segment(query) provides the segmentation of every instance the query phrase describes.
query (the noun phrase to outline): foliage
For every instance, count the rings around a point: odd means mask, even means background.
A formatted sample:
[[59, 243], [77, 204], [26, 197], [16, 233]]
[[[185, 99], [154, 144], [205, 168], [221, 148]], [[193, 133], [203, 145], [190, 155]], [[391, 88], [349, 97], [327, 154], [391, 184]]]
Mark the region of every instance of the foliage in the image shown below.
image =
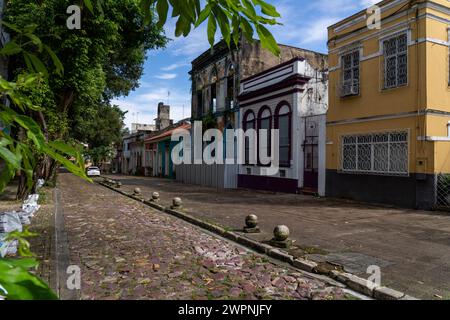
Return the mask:
[[45, 282], [40, 279], [30, 271], [36, 270], [39, 265], [38, 261], [32, 257], [33, 255], [30, 250], [30, 243], [25, 239], [36, 235], [26, 230], [23, 232], [16, 232], [10, 233], [7, 239], [9, 241], [18, 241], [18, 252], [22, 259], [0, 259], [0, 296], [4, 296], [9, 300], [53, 300], [58, 299], [56, 295], [48, 286]]
[[[14, 79], [10, 81], [0, 78], [0, 93], [2, 100], [8, 99], [12, 105], [0, 104], [0, 120], [4, 126], [11, 128], [11, 134], [0, 133], [0, 158], [4, 160], [6, 168], [0, 173], [0, 193], [19, 171], [26, 176], [27, 189], [31, 189], [36, 179], [36, 169], [40, 161], [48, 157], [67, 168], [71, 173], [86, 179], [81, 145], [67, 143], [72, 132], [76, 135], [85, 133], [69, 128], [73, 124], [83, 126], [80, 115], [88, 116], [88, 122], [93, 119], [104, 126], [109, 124], [101, 121], [101, 113], [94, 107], [103, 106], [107, 112], [117, 112], [114, 121], [120, 122], [121, 116], [108, 102], [114, 97], [127, 94], [138, 86], [146, 50], [163, 47], [167, 41], [162, 31], [171, 7], [172, 17], [177, 18], [175, 36], [187, 36], [191, 30], [208, 21], [208, 40], [213, 46], [218, 26], [223, 37], [228, 45], [238, 45], [241, 33], [252, 42], [255, 29], [263, 47], [278, 55], [280, 51], [273, 37], [265, 26], [277, 24], [276, 18], [280, 16], [275, 8], [262, 0], [185, 0], [95, 0], [83, 0], [84, 6], [90, 11], [91, 15], [83, 14], [82, 30], [67, 30], [66, 25], [66, 8], [74, 3], [68, 0], [9, 0], [4, 23], [12, 34], [12, 40], [0, 50], [0, 55], [9, 55]], [[30, 272], [38, 266], [37, 260], [27, 257], [31, 255], [28, 242], [22, 238], [31, 235], [14, 233], [10, 237], [19, 240], [21, 259], [0, 259], [0, 295], [5, 295], [9, 299], [57, 299], [55, 295], [44, 282]], [[92, 143], [100, 146], [116, 139], [113, 133]], [[96, 137], [91, 133], [86, 133], [86, 139], [94, 141]], [[155, 11], [158, 16], [158, 23], [154, 23]], [[91, 123], [84, 127], [93, 127]]]
[[114, 157], [115, 153], [115, 149], [111, 146], [99, 146], [101, 147], [96, 147], [89, 150], [88, 150], [87, 154], [91, 159], [94, 164], [100, 164], [101, 162], [110, 160]]
[[81, 114], [77, 112], [73, 114], [71, 121], [72, 133], [70, 135], [79, 141], [85, 141], [89, 143], [89, 149], [105, 147], [108, 148], [114, 145], [118, 145], [121, 143], [122, 135], [122, 129], [124, 126], [124, 119], [126, 112], [122, 111], [118, 106], [107, 103], [101, 103], [97, 107], [85, 108], [90, 111]]
[[147, 19], [150, 21], [152, 16], [152, 8], [156, 7], [156, 11], [158, 15], [158, 26], [162, 26], [166, 23], [169, 12], [169, 7], [172, 7], [172, 17], [177, 18], [175, 33], [176, 37], [183, 36], [187, 36], [193, 28], [196, 28], [207, 20], [207, 35], [209, 43], [213, 46], [215, 41], [215, 36], [219, 27], [221, 34], [229, 47], [233, 42], [237, 47], [242, 33], [248, 41], [252, 42], [255, 31], [258, 35], [263, 47], [267, 49], [277, 56], [280, 54], [280, 50], [273, 36], [265, 26], [279, 24], [276, 19], [280, 17], [275, 7], [263, 0], [187, 0], [183, 1], [171, 0], [140, 0], [141, 6], [145, 11]]
[[[31, 110], [38, 111], [40, 108], [32, 104], [28, 97], [21, 94], [21, 89], [38, 85], [41, 75], [31, 74], [19, 76], [17, 82], [9, 82], [0, 78], [0, 93], [3, 98], [8, 98], [18, 110], [17, 111], [4, 105], [0, 105], [0, 121], [6, 126], [15, 129], [23, 133], [15, 138], [11, 135], [4, 132], [0, 134], [0, 158], [5, 161], [5, 168], [0, 174], [0, 192], [2, 192], [6, 186], [14, 177], [19, 170], [26, 174], [28, 183], [27, 187], [31, 189], [34, 180], [33, 175], [37, 162], [38, 156], [47, 155], [66, 167], [73, 173], [81, 177], [88, 179], [85, 175], [84, 170], [84, 162], [77, 148], [66, 144], [59, 140], [51, 141], [47, 141], [39, 125], [30, 117], [22, 113]], [[69, 156], [75, 159], [75, 163], [68, 160]]]

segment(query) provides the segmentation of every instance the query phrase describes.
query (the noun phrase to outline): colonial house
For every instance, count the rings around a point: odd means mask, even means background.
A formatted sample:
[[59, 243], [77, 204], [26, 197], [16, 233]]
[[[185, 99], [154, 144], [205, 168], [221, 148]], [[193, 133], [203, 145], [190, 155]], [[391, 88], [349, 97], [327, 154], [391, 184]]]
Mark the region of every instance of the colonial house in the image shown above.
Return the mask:
[[176, 167], [173, 162], [171, 157], [173, 148], [178, 143], [172, 141], [172, 135], [175, 131], [180, 129], [187, 130], [191, 130], [191, 125], [185, 121], [180, 122], [170, 126], [145, 140], [145, 159], [146, 175], [156, 177], [175, 179], [176, 175]]
[[140, 175], [145, 175], [144, 161], [145, 163], [144, 154], [144, 140], [150, 136], [153, 131], [139, 131], [128, 135], [123, 138], [122, 157], [121, 166], [122, 164], [121, 173], [125, 174]]
[[329, 107], [327, 119], [327, 162], [326, 195], [333, 197], [338, 197], [417, 208], [432, 209], [440, 199], [437, 190], [440, 174], [450, 174], [450, 83], [449, 48], [450, 2], [446, 0], [420, 1], [398, 0], [385, 0], [378, 4], [381, 10], [381, 29], [367, 24], [368, 13], [364, 10], [329, 27], [328, 34], [330, 73]]
[[131, 134], [124, 137], [121, 150], [119, 150], [121, 155], [121, 173], [125, 174], [144, 175], [151, 175], [151, 167], [148, 163], [148, 159], [145, 154], [149, 151], [145, 143], [146, 139], [159, 134], [169, 126], [173, 125], [173, 120], [170, 119], [170, 106], [166, 105], [162, 102], [159, 102], [157, 109], [157, 117], [155, 120], [155, 124], [143, 124], [133, 123], [131, 126]]
[[[325, 166], [326, 114], [328, 106], [328, 100], [327, 59], [326, 55], [316, 54], [313, 59], [296, 58], [245, 79], [241, 83], [241, 93], [239, 97], [240, 112], [239, 123], [246, 133], [250, 129], [254, 129], [260, 135], [259, 129], [278, 129], [279, 134], [278, 153], [278, 172], [269, 174], [265, 172], [266, 166], [260, 164], [259, 158], [254, 165], [250, 160], [250, 136], [245, 139], [245, 164], [239, 166], [238, 187], [292, 193], [302, 192], [325, 194]], [[258, 135], [257, 139], [257, 151], [262, 150]], [[267, 131], [269, 136], [267, 140], [271, 141], [271, 132]]]
[[[280, 44], [281, 53], [279, 57], [275, 56], [267, 50], [263, 49], [259, 41], [249, 42], [241, 39], [239, 46], [230, 48], [222, 40], [195, 59], [192, 63], [190, 74], [192, 81], [192, 104], [191, 109], [192, 121], [199, 120], [203, 121], [204, 129], [214, 127], [223, 131], [227, 129], [236, 129], [240, 127], [239, 89], [242, 80], [297, 57], [303, 57], [307, 59], [314, 59], [317, 53], [306, 50]], [[177, 169], [184, 173], [177, 176], [177, 180], [184, 183], [197, 184], [219, 188], [236, 188], [238, 184], [237, 178], [239, 171], [239, 165], [221, 164], [212, 165], [184, 164]]]

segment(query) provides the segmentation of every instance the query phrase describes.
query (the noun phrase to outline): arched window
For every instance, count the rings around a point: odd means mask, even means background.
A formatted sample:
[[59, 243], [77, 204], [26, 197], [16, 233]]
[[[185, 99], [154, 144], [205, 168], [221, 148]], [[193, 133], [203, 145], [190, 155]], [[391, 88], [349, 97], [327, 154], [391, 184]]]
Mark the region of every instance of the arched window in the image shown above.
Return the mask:
[[235, 68], [233, 64], [228, 65], [227, 74], [227, 89], [226, 94], [227, 92], [226, 101], [226, 108], [231, 109], [234, 107], [235, 89]]
[[201, 118], [203, 115], [204, 109], [203, 90], [203, 84], [202, 80], [200, 76], [198, 76], [196, 80], [195, 87], [196, 92], [195, 90], [197, 100], [196, 113], [197, 118]]
[[[248, 130], [255, 130], [256, 128], [256, 118], [254, 113], [250, 110], [248, 110], [245, 114], [243, 119], [243, 128], [246, 134]], [[250, 138], [251, 137], [247, 136], [245, 138], [245, 164], [248, 165], [253, 164], [250, 162], [252, 162], [250, 158], [250, 147], [251, 143]]]
[[[264, 153], [261, 154], [265, 154], [270, 157], [271, 155], [271, 138], [272, 120], [272, 116], [270, 108], [266, 106], [261, 108], [258, 114], [258, 155], [260, 151]], [[266, 146], [262, 145], [262, 144], [259, 138], [260, 134], [260, 130], [266, 130], [267, 138], [267, 144]]]
[[291, 163], [291, 157], [292, 127], [292, 114], [290, 105], [286, 102], [281, 102], [277, 107], [275, 114], [275, 129], [279, 129], [279, 156], [280, 166], [285, 167], [290, 167]]
[[216, 68], [213, 68], [213, 69], [210, 76], [210, 109], [214, 114], [217, 110], [217, 89], [218, 73]]

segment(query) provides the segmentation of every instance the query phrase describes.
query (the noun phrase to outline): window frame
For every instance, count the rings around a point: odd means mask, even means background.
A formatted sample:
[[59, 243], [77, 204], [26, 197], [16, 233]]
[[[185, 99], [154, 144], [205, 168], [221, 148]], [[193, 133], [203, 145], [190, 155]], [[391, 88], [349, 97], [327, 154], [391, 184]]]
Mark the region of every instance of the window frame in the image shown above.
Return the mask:
[[[389, 90], [404, 87], [409, 85], [409, 54], [410, 36], [410, 32], [407, 30], [395, 33], [380, 39], [380, 50], [383, 61], [382, 80], [382, 90]], [[396, 74], [395, 85], [388, 86], [387, 83], [387, 59], [395, 57]], [[399, 67], [399, 56], [404, 54], [406, 57], [406, 80], [404, 84], [399, 84], [399, 77], [398, 73]], [[394, 39], [396, 39], [396, 54], [387, 55], [386, 50], [385, 43]], [[399, 37], [406, 36], [406, 50], [403, 52], [399, 52]]]
[[[341, 75], [340, 79], [341, 83], [341, 90], [340, 95], [342, 98], [356, 96], [360, 95], [361, 91], [361, 64], [362, 48], [356, 48], [342, 53], [340, 56], [341, 70]], [[345, 81], [351, 81], [351, 87], [353, 87], [355, 79], [354, 74], [355, 69], [359, 70], [358, 71], [357, 88], [357, 93], [345, 93], [344, 91]], [[344, 58], [347, 56], [350, 56], [351, 62], [351, 68], [345, 68]], [[345, 75], [345, 71], [351, 70], [351, 80], [344, 80]], [[353, 59], [356, 52], [358, 55], [358, 59]], [[358, 62], [357, 66], [354, 65], [355, 61]]]
[[[403, 130], [390, 130], [378, 132], [373, 132], [353, 134], [345, 134], [340, 137], [340, 173], [353, 174], [378, 175], [383, 176], [410, 177], [410, 129], [405, 129]], [[392, 145], [401, 143], [406, 144], [406, 172], [396, 171], [391, 171], [391, 155]], [[388, 169], [384, 171], [382, 170], [375, 170], [375, 145], [388, 144], [387, 161]], [[371, 168], [368, 170], [363, 170], [358, 167], [359, 159], [359, 145], [370, 145], [370, 164]], [[344, 167], [345, 147], [350, 145], [355, 145], [355, 169], [345, 169]], [[405, 134], [406, 136], [405, 141], [392, 141], [392, 134]], [[377, 141], [374, 142], [374, 136], [388, 135], [388, 141], [381, 142]], [[359, 142], [358, 139], [362, 137], [368, 137], [372, 137], [370, 142]], [[350, 143], [345, 143], [346, 138], [350, 139], [354, 138], [356, 142]]]
[[[214, 67], [211, 72], [210, 77], [209, 93], [210, 95], [210, 104], [209, 109], [213, 114], [217, 112], [217, 104], [218, 76], [218, 71], [216, 67]], [[214, 91], [214, 95], [213, 97], [213, 93]]]
[[[261, 164], [259, 155], [260, 153], [260, 146], [259, 131], [266, 128], [261, 128], [262, 121], [268, 120], [269, 121], [268, 134], [268, 146], [267, 146], [269, 151], [268, 154], [269, 158], [271, 155], [271, 149], [272, 145], [271, 141], [272, 137], [271, 129], [273, 128], [273, 116], [272, 111], [269, 106], [266, 105], [261, 107], [258, 113], [257, 124], [257, 149], [258, 155], [257, 153], [258, 164], [259, 166], [270, 167], [270, 164], [266, 165]], [[270, 115], [263, 118], [263, 114], [267, 109]]]
[[[227, 68], [226, 83], [226, 90], [225, 105], [226, 109], [233, 109], [235, 106], [236, 86], [236, 69], [233, 63], [230, 63]], [[233, 83], [232, 88], [233, 89], [232, 93], [232, 97], [229, 96], [229, 92], [230, 90], [229, 85], [231, 81]], [[232, 72], [232, 75], [229, 74]]]
[[[283, 163], [280, 157], [279, 162], [280, 167], [289, 168], [291, 167], [292, 163], [292, 109], [290, 104], [286, 101], [281, 101], [277, 106], [275, 111], [274, 122], [274, 129], [276, 129], [280, 130], [279, 126], [280, 118], [280, 117], [284, 117], [287, 116], [288, 118], [288, 133], [289, 143], [287, 144], [288, 148], [288, 161]], [[289, 111], [290, 112], [280, 115], [280, 111], [281, 111], [283, 107], [288, 107]], [[286, 146], [282, 146], [280, 140], [279, 145], [279, 149]], [[279, 154], [281, 155], [280, 149]], [[281, 134], [280, 137], [281, 139]]]
[[[246, 133], [248, 129], [248, 124], [252, 122], [252, 129], [256, 131], [257, 130], [256, 123], [257, 118], [253, 110], [247, 110], [244, 115], [243, 120], [243, 125], [244, 133]], [[250, 166], [254, 165], [250, 163], [250, 145], [249, 140], [247, 143], [247, 138], [244, 138], [244, 162], [246, 166]], [[248, 120], [248, 119], [251, 114], [254, 118], [252, 120]]]

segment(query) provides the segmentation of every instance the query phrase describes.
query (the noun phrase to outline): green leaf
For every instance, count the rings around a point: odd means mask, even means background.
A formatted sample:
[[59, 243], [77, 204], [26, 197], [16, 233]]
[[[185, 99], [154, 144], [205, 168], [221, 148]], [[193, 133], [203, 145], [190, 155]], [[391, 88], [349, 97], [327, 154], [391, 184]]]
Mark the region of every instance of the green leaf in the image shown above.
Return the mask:
[[43, 45], [40, 39], [40, 38], [35, 35], [31, 33], [25, 33], [24, 36], [28, 37], [33, 43], [34, 44], [38, 47], [40, 53], [42, 51]]
[[261, 41], [262, 47], [268, 50], [274, 54], [274, 55], [279, 56], [281, 52], [278, 45], [275, 40], [273, 36], [269, 31], [269, 30], [262, 25], [257, 25], [256, 29]]
[[22, 49], [16, 42], [12, 40], [13, 41], [8, 42], [0, 51], [0, 55], [5, 55], [9, 56], [10, 55], [14, 55], [19, 53], [23, 50]]
[[22, 32], [17, 25], [5, 22], [6, 21], [1, 21], [0, 23], [4, 25], [10, 29], [14, 31], [19, 34], [23, 33]]
[[228, 46], [230, 46], [231, 38], [229, 21], [227, 16], [224, 12], [222, 8], [221, 8], [217, 6], [213, 9], [215, 17], [218, 23], [223, 37]]
[[215, 36], [217, 29], [217, 23], [215, 18], [214, 15], [210, 15], [209, 17], [207, 31], [208, 36], [208, 40], [212, 48], [213, 45], [214, 47], [215, 40]]
[[90, 11], [91, 14], [94, 14], [94, 11], [93, 6], [91, 0], [84, 0], [84, 3], [89, 11]]
[[209, 4], [205, 6], [205, 7], [201, 12], [195, 24], [196, 29], [199, 25], [200, 25], [210, 16], [211, 12], [211, 8]]
[[56, 69], [56, 72], [60, 75], [62, 75], [64, 71], [64, 68], [62, 63], [60, 60], [50, 47], [46, 45], [44, 45], [45, 50], [46, 50], [51, 58]]
[[262, 13], [263, 13], [268, 16], [273, 17], [281, 17], [281, 15], [279, 14], [274, 6], [270, 4], [265, 1], [261, 0], [257, 0], [256, 2], [261, 8]]
[[21, 167], [21, 162], [22, 160], [20, 156], [18, 156], [5, 147], [0, 147], [0, 158], [1, 158], [12, 166], [13, 168], [18, 169]]
[[46, 79], [48, 77], [48, 73], [47, 69], [43, 63], [36, 55], [28, 53], [26, 53], [26, 56], [28, 56], [33, 66], [34, 70], [43, 74]]
[[168, 13], [169, 7], [167, 0], [158, 0], [157, 5], [156, 7], [159, 19], [157, 25], [159, 28], [163, 27], [167, 20]]
[[28, 260], [22, 264], [15, 262], [10, 262], [12, 260], [0, 259], [0, 284], [6, 291], [6, 298], [9, 300], [55, 300], [59, 298], [56, 295], [45, 282], [29, 272], [27, 266], [31, 264], [31, 260]]
[[248, 41], [253, 41], [253, 38], [254, 30], [250, 23], [245, 19], [241, 19], [241, 26], [244, 34]]

